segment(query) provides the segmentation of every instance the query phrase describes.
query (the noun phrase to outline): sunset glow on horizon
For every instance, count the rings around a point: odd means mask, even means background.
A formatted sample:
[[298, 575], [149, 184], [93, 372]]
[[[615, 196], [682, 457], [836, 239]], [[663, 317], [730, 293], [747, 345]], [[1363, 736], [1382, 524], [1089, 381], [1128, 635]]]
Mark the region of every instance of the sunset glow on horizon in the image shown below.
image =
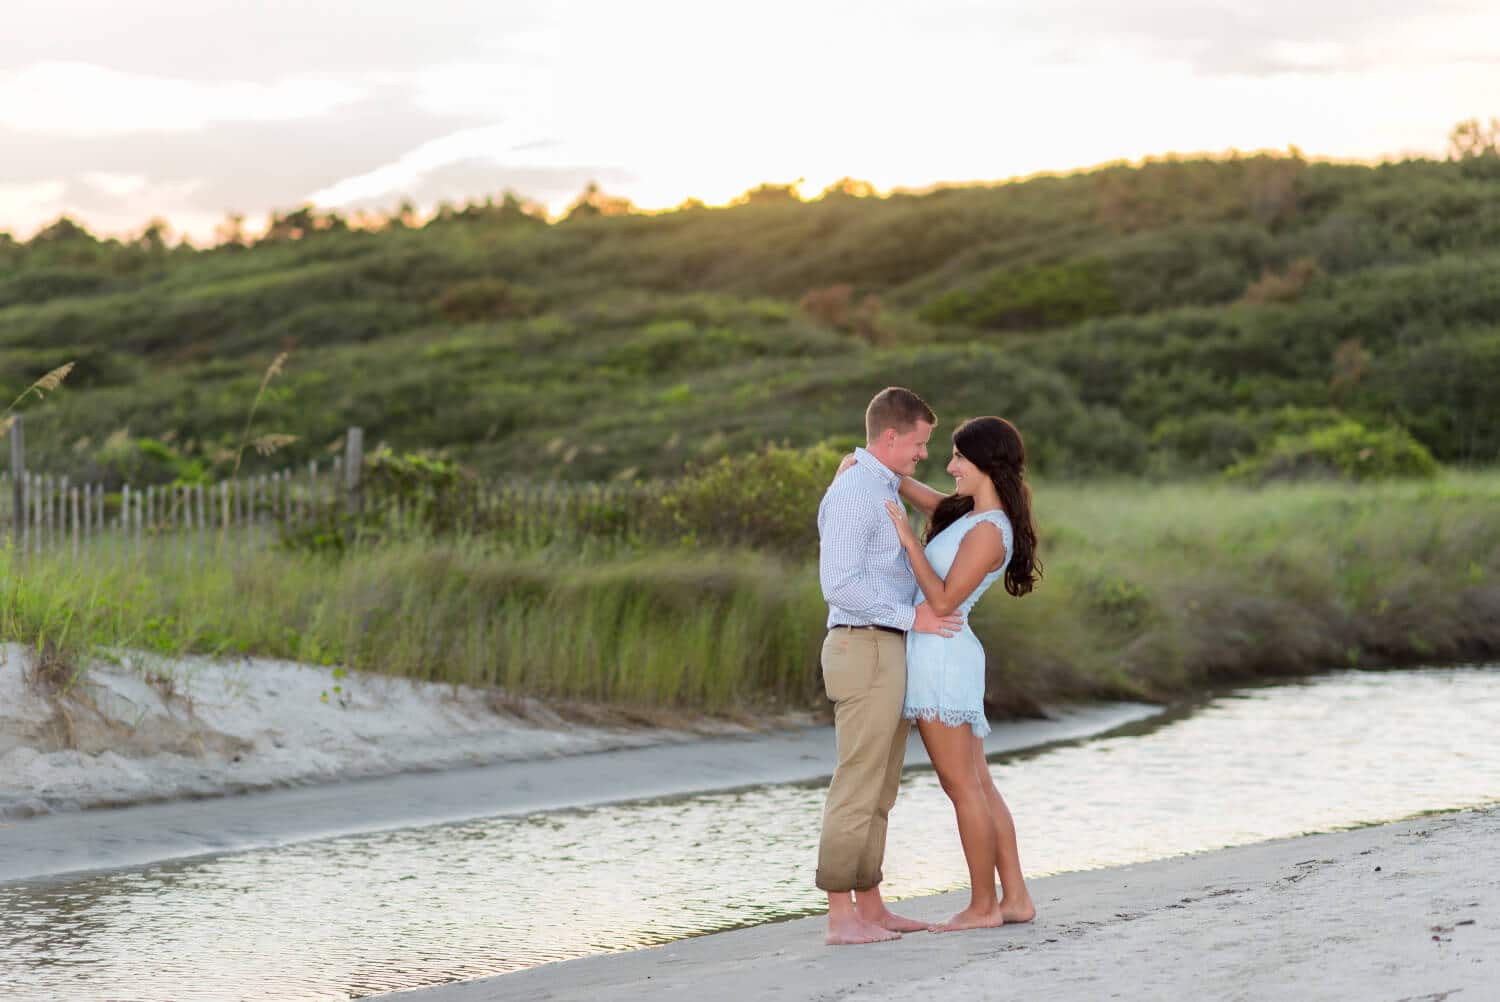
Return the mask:
[[848, 176], [884, 192], [996, 181], [1166, 155], [1299, 148], [1311, 159], [1374, 161], [1414, 154], [1441, 157], [1455, 122], [1500, 113], [1500, 65], [1471, 40], [1500, 35], [1500, 10], [1479, 2], [1445, 3], [1413, 14], [1401, 3], [1267, 3], [1255, 11], [1066, 0], [1042, 12], [1014, 3], [765, 4], [752, 11], [716, 12], [678, 0], [628, 8], [591, 1], [510, 6], [503, 16], [473, 0], [432, 0], [419, 23], [389, 1], [282, 9], [217, 0], [191, 7], [205, 16], [184, 20], [185, 0], [151, 0], [126, 13], [93, 0], [23, 1], [0, 59], [0, 229], [23, 237], [65, 213], [103, 234], [128, 235], [158, 216], [201, 243], [229, 213], [243, 214], [251, 231], [269, 212], [309, 204], [342, 212], [389, 211], [408, 198], [422, 211], [512, 191], [559, 214], [591, 182], [645, 210], [668, 210], [691, 198], [719, 206], [764, 183], [798, 184], [805, 198]]

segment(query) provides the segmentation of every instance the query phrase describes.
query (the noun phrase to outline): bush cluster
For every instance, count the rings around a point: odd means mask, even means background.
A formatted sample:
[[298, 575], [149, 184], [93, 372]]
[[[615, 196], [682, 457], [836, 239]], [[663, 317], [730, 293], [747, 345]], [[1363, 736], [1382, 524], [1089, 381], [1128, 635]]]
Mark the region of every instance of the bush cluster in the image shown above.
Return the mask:
[[761, 451], [729, 456], [694, 469], [667, 489], [660, 501], [660, 532], [683, 543], [751, 547], [806, 558], [816, 555], [818, 542], [816, 513], [821, 496], [832, 479], [842, 453], [829, 444], [800, 449], [771, 445]]
[[1354, 421], [1344, 420], [1330, 426], [1302, 434], [1278, 437], [1262, 452], [1230, 467], [1225, 474], [1232, 480], [1265, 483], [1270, 481], [1327, 478], [1366, 480], [1409, 477], [1432, 478], [1439, 469], [1430, 453], [1406, 431], [1398, 427], [1370, 429]]
[[[0, 233], [0, 379], [15, 393], [67, 359], [79, 364], [65, 391], [28, 414], [27, 440], [38, 468], [79, 478], [108, 461], [100, 444], [118, 433], [168, 443], [184, 462], [206, 465], [237, 436], [268, 359], [289, 349], [293, 360], [259, 412], [264, 427], [296, 437], [274, 460], [251, 459], [256, 470], [319, 459], [350, 424], [402, 451], [436, 448], [484, 474], [579, 482], [664, 478], [778, 441], [800, 449], [851, 430], [869, 396], [891, 382], [912, 385], [950, 421], [990, 412], [1018, 421], [1039, 472], [1071, 476], [1221, 470], [1261, 450], [1268, 413], [1327, 411], [1374, 429], [1400, 425], [1443, 464], [1495, 463], [1500, 451], [1500, 200], [1494, 196], [1492, 130], [1474, 124], [1458, 133], [1453, 161], [1412, 160], [1373, 167], [1307, 163], [1298, 155], [1153, 160], [1065, 176], [877, 198], [853, 181], [806, 203], [766, 192], [725, 209], [692, 206], [655, 216], [601, 210], [549, 226], [514, 197], [446, 208], [424, 223], [408, 207], [360, 225], [304, 207], [277, 215], [272, 233], [203, 249], [171, 244], [159, 223], [126, 240], [98, 238], [66, 218], [22, 242]], [[171, 463], [136, 464], [146, 477], [177, 477]]]

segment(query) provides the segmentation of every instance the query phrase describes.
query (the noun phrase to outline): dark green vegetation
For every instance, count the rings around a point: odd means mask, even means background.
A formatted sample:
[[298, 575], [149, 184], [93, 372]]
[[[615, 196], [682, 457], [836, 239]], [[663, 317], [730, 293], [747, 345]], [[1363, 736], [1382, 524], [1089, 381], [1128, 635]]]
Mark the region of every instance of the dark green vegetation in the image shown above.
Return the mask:
[[[1107, 696], [1169, 697], [1215, 682], [1357, 664], [1433, 661], [1500, 652], [1500, 483], [1481, 467], [1500, 459], [1500, 163], [1493, 135], [1454, 160], [1347, 167], [1272, 156], [1180, 161], [878, 199], [847, 186], [806, 204], [765, 188], [741, 206], [646, 215], [584, 210], [552, 225], [525, 214], [514, 199], [445, 211], [418, 229], [403, 215], [367, 230], [307, 209], [280, 216], [265, 239], [202, 250], [167, 246], [153, 229], [134, 242], [101, 241], [63, 221], [22, 245], [0, 235], [0, 404], [64, 361], [77, 361], [62, 391], [25, 410], [32, 468], [137, 483], [222, 478], [240, 452], [249, 472], [326, 456], [350, 424], [367, 429], [366, 484], [398, 497], [415, 533], [394, 532], [374, 508], [312, 522], [286, 546], [184, 569], [158, 547], [129, 565], [0, 551], [0, 637], [35, 645], [48, 663], [78, 665], [97, 648], [267, 654], [572, 699], [726, 712], [817, 700], [816, 653], [824, 613], [813, 567], [812, 511], [872, 392], [896, 382], [923, 392], [944, 419], [925, 476], [941, 486], [946, 432], [970, 414], [1010, 416], [1029, 439], [1046, 578], [1024, 601], [995, 592], [973, 614], [989, 654], [994, 707], [1020, 713], [1045, 700]], [[478, 475], [620, 483], [566, 495], [490, 494]], [[298, 436], [273, 459], [245, 451], [250, 401], [259, 401], [253, 430]], [[1256, 484], [1329, 475], [1390, 483]], [[259, 397], [268, 362], [285, 350], [291, 361]], [[1148, 487], [1141, 476], [1200, 482]]]
[[0, 235], [0, 395], [12, 395], [62, 360], [78, 360], [66, 389], [28, 416], [27, 444], [36, 468], [87, 476], [220, 476], [267, 362], [291, 348], [289, 367], [263, 400], [257, 427], [299, 436], [280, 457], [247, 459], [252, 470], [322, 455], [351, 423], [398, 449], [437, 448], [484, 473], [581, 480], [675, 475], [687, 464], [776, 441], [802, 446], [859, 433], [859, 413], [872, 392], [894, 381], [923, 392], [943, 417], [940, 443], [959, 418], [983, 412], [1010, 416], [1027, 435], [1037, 471], [1053, 476], [1204, 473], [1256, 459], [1265, 475], [1350, 467], [1343, 459], [1321, 460], [1315, 436], [1411, 452], [1409, 439], [1444, 464], [1486, 464], [1500, 452], [1500, 178], [1486, 150], [1462, 159], [1351, 167], [1269, 156], [1177, 161], [878, 199], [833, 190], [812, 203], [763, 196], [727, 210], [694, 207], [655, 216], [580, 213], [553, 225], [524, 214], [513, 200], [446, 211], [419, 229], [394, 219], [378, 230], [350, 230], [339, 217], [299, 209], [252, 246], [166, 247], [154, 230], [134, 242], [99, 241], [65, 221], [20, 244]]

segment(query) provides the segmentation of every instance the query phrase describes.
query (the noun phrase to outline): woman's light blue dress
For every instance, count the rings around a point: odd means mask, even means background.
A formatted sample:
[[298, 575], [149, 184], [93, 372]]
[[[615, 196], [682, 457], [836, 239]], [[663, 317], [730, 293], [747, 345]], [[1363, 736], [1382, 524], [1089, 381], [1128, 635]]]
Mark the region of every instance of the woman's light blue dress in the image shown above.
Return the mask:
[[[990, 521], [1000, 528], [1006, 552], [1001, 568], [986, 575], [956, 611], [965, 618], [963, 629], [953, 637], [913, 632], [907, 634], [907, 687], [902, 716], [910, 720], [938, 720], [949, 726], [968, 724], [975, 735], [984, 738], [991, 730], [982, 708], [985, 686], [985, 652], [968, 623], [969, 612], [991, 585], [1003, 575], [1013, 549], [1013, 529], [1005, 511], [995, 510], [959, 518], [939, 533], [924, 549], [928, 560], [937, 574], [946, 579], [964, 536], [981, 521]], [[926, 600], [919, 588], [914, 599], [918, 604]]]

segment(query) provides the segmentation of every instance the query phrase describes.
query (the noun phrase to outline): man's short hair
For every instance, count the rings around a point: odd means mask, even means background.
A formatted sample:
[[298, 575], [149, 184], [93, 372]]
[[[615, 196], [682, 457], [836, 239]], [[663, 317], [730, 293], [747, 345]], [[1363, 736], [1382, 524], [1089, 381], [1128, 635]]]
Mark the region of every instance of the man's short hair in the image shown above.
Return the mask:
[[865, 421], [868, 441], [874, 441], [887, 428], [893, 428], [900, 434], [906, 434], [913, 430], [919, 421], [934, 425], [938, 423], [935, 414], [924, 400], [908, 389], [893, 386], [885, 389], [876, 394], [867, 407]]

